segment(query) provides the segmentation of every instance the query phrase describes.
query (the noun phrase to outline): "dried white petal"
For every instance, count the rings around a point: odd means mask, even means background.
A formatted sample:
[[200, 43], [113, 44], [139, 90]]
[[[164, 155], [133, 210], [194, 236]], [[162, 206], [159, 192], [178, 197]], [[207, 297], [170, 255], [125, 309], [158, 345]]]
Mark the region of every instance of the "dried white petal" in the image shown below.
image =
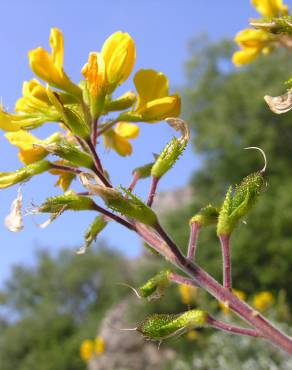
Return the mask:
[[266, 95], [264, 98], [267, 103], [272, 111], [277, 114], [282, 114], [287, 112], [292, 109], [292, 92], [288, 90], [288, 92], [282, 95], [275, 97], [270, 96]]
[[190, 136], [190, 132], [188, 124], [183, 120], [179, 118], [166, 118], [165, 121], [172, 127], [177, 131], [180, 131], [182, 135], [182, 140], [188, 141]]
[[23, 224], [22, 211], [21, 213], [22, 205], [22, 198], [23, 200], [21, 189], [20, 187], [18, 190], [17, 198], [12, 202], [11, 209], [9, 214], [5, 219], [5, 225], [8, 229], [9, 230], [13, 232], [17, 232], [22, 230], [24, 226]]

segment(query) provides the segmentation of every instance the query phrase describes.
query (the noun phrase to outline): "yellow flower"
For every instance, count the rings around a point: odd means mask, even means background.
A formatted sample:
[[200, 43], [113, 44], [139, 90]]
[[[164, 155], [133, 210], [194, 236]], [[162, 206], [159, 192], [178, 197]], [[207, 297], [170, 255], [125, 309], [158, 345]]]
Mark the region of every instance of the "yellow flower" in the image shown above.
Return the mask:
[[138, 94], [138, 101], [134, 113], [140, 115], [142, 119], [148, 122], [156, 122], [169, 117], [176, 117], [180, 114], [181, 104], [179, 95], [168, 95], [168, 79], [163, 73], [152, 70], [139, 70], [134, 77], [134, 81]]
[[270, 307], [274, 302], [274, 298], [272, 293], [268, 291], [265, 291], [258, 293], [254, 296], [253, 300], [253, 304], [256, 309], [263, 311]]
[[252, 62], [261, 52], [266, 53], [267, 49], [269, 45], [274, 39], [273, 35], [270, 34], [263, 30], [248, 29], [244, 29], [237, 34], [235, 38], [236, 43], [243, 49], [239, 51], [236, 51], [233, 55], [232, 59], [234, 64], [238, 66]]
[[104, 144], [106, 148], [111, 148], [115, 150], [119, 155], [124, 156], [130, 155], [132, 152], [132, 146], [128, 140], [136, 138], [139, 134], [139, 127], [135, 124], [124, 122], [119, 122], [114, 129], [111, 129], [105, 132], [103, 136], [104, 138]]
[[30, 65], [34, 73], [39, 77], [51, 85], [67, 92], [78, 97], [81, 96], [81, 89], [76, 85], [72, 82], [63, 69], [64, 43], [63, 35], [60, 30], [56, 28], [52, 28], [51, 31], [49, 41], [52, 50], [51, 54], [41, 47], [34, 49], [29, 52], [29, 59]]
[[46, 111], [53, 106], [52, 105], [49, 100], [46, 92], [46, 88], [36, 79], [32, 79], [32, 80], [24, 82], [22, 92], [24, 96], [17, 100], [15, 107], [15, 111], [20, 112], [31, 113], [37, 110], [43, 111], [42, 110]]
[[92, 52], [89, 55], [88, 61], [83, 67], [81, 72], [86, 80], [86, 86], [89, 93], [89, 100], [92, 113], [93, 117], [96, 118], [98, 117], [102, 110], [107, 86], [105, 72], [105, 64], [102, 56], [100, 53]]
[[95, 353], [96, 355], [100, 355], [104, 353], [105, 351], [105, 343], [104, 339], [100, 336], [97, 336], [95, 339], [94, 343], [95, 345]]
[[109, 90], [110, 94], [116, 87], [118, 85], [125, 81], [130, 75], [134, 65], [136, 57], [136, 52], [135, 45], [134, 41], [128, 33], [124, 33], [120, 31], [117, 31], [108, 38], [103, 45], [101, 52], [101, 54], [104, 60], [106, 68], [106, 73]]
[[20, 150], [18, 154], [19, 158], [21, 162], [27, 165], [33, 163], [42, 159], [47, 156], [48, 152], [42, 147], [34, 146], [34, 144], [49, 144], [55, 142], [60, 138], [60, 134], [58, 133], [53, 134], [45, 140], [40, 140], [28, 132], [23, 130], [20, 130], [16, 132], [9, 132], [5, 134], [6, 137], [11, 144], [17, 146]]
[[86, 362], [93, 356], [94, 352], [94, 342], [91, 340], [84, 340], [81, 345], [80, 348], [80, 355], [81, 359], [85, 361]]
[[287, 15], [289, 10], [287, 5], [283, 4], [283, 0], [251, 0], [252, 5], [254, 5], [257, 11], [264, 17], [275, 17], [283, 15]]
[[182, 284], [178, 285], [179, 292], [181, 297], [181, 301], [186, 305], [190, 305], [194, 300], [196, 296], [197, 292], [197, 288], [186, 284]]
[[[247, 297], [246, 293], [240, 290], [234, 289], [232, 289], [233, 294], [240, 299], [244, 301], [248, 298]], [[219, 302], [219, 305], [225, 315], [229, 314], [230, 310], [229, 305], [223, 302]]]

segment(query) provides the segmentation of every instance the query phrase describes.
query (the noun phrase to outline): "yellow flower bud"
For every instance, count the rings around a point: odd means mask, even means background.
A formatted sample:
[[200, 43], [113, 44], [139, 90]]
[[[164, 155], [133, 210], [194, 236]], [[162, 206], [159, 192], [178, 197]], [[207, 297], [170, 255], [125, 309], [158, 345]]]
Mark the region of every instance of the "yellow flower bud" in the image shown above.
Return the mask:
[[29, 52], [29, 60], [31, 68], [36, 75], [51, 85], [67, 92], [80, 98], [82, 92], [80, 88], [72, 82], [63, 69], [64, 41], [63, 36], [60, 30], [56, 28], [52, 28], [49, 41], [52, 51], [50, 55], [44, 48], [40, 47], [34, 49]]
[[101, 112], [103, 108], [104, 100], [107, 86], [105, 72], [105, 66], [103, 58], [101, 54], [92, 51], [89, 55], [88, 61], [83, 67], [81, 72], [86, 80], [86, 87], [88, 91], [89, 95], [89, 102], [92, 114], [94, 118], [97, 118]]
[[126, 80], [129, 76], [133, 68], [135, 62], [136, 56], [136, 52], [135, 45], [134, 41], [129, 34], [118, 31], [113, 34], [107, 39], [103, 45], [101, 52], [103, 58], [105, 63], [107, 80], [109, 87], [109, 92], [111, 92], [120, 84]]
[[283, 15], [287, 15], [289, 10], [287, 5], [283, 4], [283, 0], [251, 0], [252, 5], [254, 5], [257, 11], [264, 17], [275, 17]]

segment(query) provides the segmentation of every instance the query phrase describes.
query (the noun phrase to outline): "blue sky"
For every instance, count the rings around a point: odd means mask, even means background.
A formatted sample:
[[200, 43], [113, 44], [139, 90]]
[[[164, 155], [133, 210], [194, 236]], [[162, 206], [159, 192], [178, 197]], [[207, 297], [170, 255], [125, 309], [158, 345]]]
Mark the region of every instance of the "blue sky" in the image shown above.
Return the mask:
[[[212, 40], [217, 40], [223, 37], [233, 37], [237, 31], [247, 26], [247, 18], [257, 16], [247, 0], [234, 1], [230, 0], [181, 0], [177, 2], [166, 0], [142, 0], [138, 1], [122, 0], [93, 1], [85, 0], [79, 1], [55, 0], [35, 1], [7, 0], [1, 2], [0, 9], [2, 15], [0, 26], [1, 53], [0, 64], [0, 96], [5, 107], [12, 110], [16, 99], [20, 97], [22, 82], [34, 77], [28, 66], [27, 51], [41, 45], [48, 48], [48, 38], [51, 27], [58, 27], [63, 31], [65, 39], [65, 69], [73, 80], [78, 81], [80, 77], [80, 69], [86, 61], [89, 52], [100, 49], [104, 40], [112, 33], [118, 30], [129, 32], [136, 42], [137, 56], [135, 71], [141, 68], [153, 68], [164, 72], [169, 78], [172, 91], [185, 83], [184, 64], [188, 56], [188, 44], [191, 39], [202, 32], [207, 32]], [[55, 252], [62, 247], [72, 247], [72, 252], [81, 244], [84, 231], [93, 218], [93, 213], [66, 214], [43, 231], [34, 225], [45, 219], [25, 217], [25, 229], [20, 233], [12, 233], [5, 229], [3, 222], [16, 195], [17, 187], [0, 191], [0, 246], [1, 250], [0, 269], [0, 282], [8, 276], [12, 264], [21, 262], [29, 264], [33, 263], [35, 249], [47, 247]], [[105, 164], [111, 171], [114, 183], [128, 185], [132, 168], [151, 160], [151, 153], [160, 151], [173, 133], [164, 122], [153, 126], [141, 124], [141, 136], [134, 144], [134, 157], [122, 159], [113, 153], [107, 154], [103, 148], [99, 149]], [[171, 173], [167, 174], [161, 183], [160, 190], [172, 189], [186, 184], [193, 170], [199, 167], [199, 161], [189, 147], [184, 156]], [[54, 179], [50, 176], [44, 175], [35, 178], [23, 187], [25, 205], [39, 204], [48, 196], [59, 193], [58, 189], [53, 188]], [[136, 255], [140, 249], [140, 241], [126, 230], [112, 224], [104, 231], [103, 236], [109, 243], [130, 255]], [[0, 136], [0, 172], [16, 169], [21, 166], [16, 155], [17, 150], [8, 145], [5, 138]], [[39, 137], [45, 137], [49, 132], [53, 132], [57, 125], [49, 124], [47, 128], [38, 130]], [[136, 189], [144, 195], [149, 183], [145, 182]], [[131, 88], [132, 84], [128, 81], [122, 90]]]

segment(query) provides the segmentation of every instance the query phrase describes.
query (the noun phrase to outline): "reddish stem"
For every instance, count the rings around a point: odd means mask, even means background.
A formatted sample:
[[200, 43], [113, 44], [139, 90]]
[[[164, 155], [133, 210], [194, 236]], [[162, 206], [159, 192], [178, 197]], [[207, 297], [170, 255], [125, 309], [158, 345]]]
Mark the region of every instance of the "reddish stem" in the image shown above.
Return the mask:
[[197, 243], [200, 226], [197, 222], [194, 222], [190, 224], [190, 234], [188, 247], [187, 258], [192, 260], [195, 256], [195, 255], [197, 248]]
[[91, 137], [94, 148], [97, 144], [97, 133], [98, 119], [96, 119], [93, 121], [92, 130], [92, 137]]
[[101, 163], [94, 146], [91, 141], [92, 140], [89, 140], [86, 142], [90, 151], [92, 155], [95, 166], [95, 172], [100, 179], [103, 183], [104, 185], [108, 187], [112, 187], [112, 186], [108, 180], [104, 175], [104, 172]]
[[51, 164], [51, 168], [54, 169], [61, 171], [73, 173], [77, 175], [81, 173], [83, 172], [81, 170], [77, 168], [72, 166], [60, 165], [52, 163]]
[[260, 333], [254, 329], [244, 328], [232, 325], [231, 324], [220, 321], [209, 315], [207, 321], [208, 324], [214, 328], [225, 331], [231, 333], [245, 335], [255, 337], [261, 337]]
[[128, 190], [132, 192], [134, 189], [139, 179], [140, 178], [138, 173], [136, 171], [133, 175], [132, 181], [131, 182], [128, 188]]
[[212, 277], [195, 263], [189, 260], [183, 256], [180, 250], [176, 245], [169, 237], [159, 224], [155, 228], [156, 230], [164, 241], [164, 243], [159, 239], [153, 237], [156, 233], [153, 234], [150, 229], [144, 229], [144, 233], [140, 233], [139, 229], [136, 230], [143, 238], [147, 242], [168, 260], [176, 265], [185, 273], [191, 277], [195, 284], [207, 291], [219, 301], [228, 303], [230, 309], [256, 329], [265, 339], [269, 340], [275, 345], [291, 354], [292, 354], [292, 338], [286, 335], [280, 330], [274, 326], [257, 311], [234, 295], [230, 290], [225, 288], [221, 285]]
[[148, 206], [151, 207], [153, 203], [156, 192], [157, 186], [158, 186], [159, 178], [153, 176], [151, 182], [150, 192], [149, 193], [147, 203]]
[[196, 286], [193, 280], [188, 278], [175, 273], [170, 273], [169, 278], [172, 281], [176, 283], [181, 284], [192, 286]]
[[219, 237], [222, 251], [223, 265], [223, 286], [227, 289], [231, 290], [232, 288], [231, 266], [230, 247], [230, 235], [220, 235]]
[[131, 230], [135, 230], [135, 226], [123, 218], [115, 214], [100, 206], [95, 203], [94, 208], [95, 206], [96, 211], [97, 211], [108, 217], [113, 220], [117, 222]]

